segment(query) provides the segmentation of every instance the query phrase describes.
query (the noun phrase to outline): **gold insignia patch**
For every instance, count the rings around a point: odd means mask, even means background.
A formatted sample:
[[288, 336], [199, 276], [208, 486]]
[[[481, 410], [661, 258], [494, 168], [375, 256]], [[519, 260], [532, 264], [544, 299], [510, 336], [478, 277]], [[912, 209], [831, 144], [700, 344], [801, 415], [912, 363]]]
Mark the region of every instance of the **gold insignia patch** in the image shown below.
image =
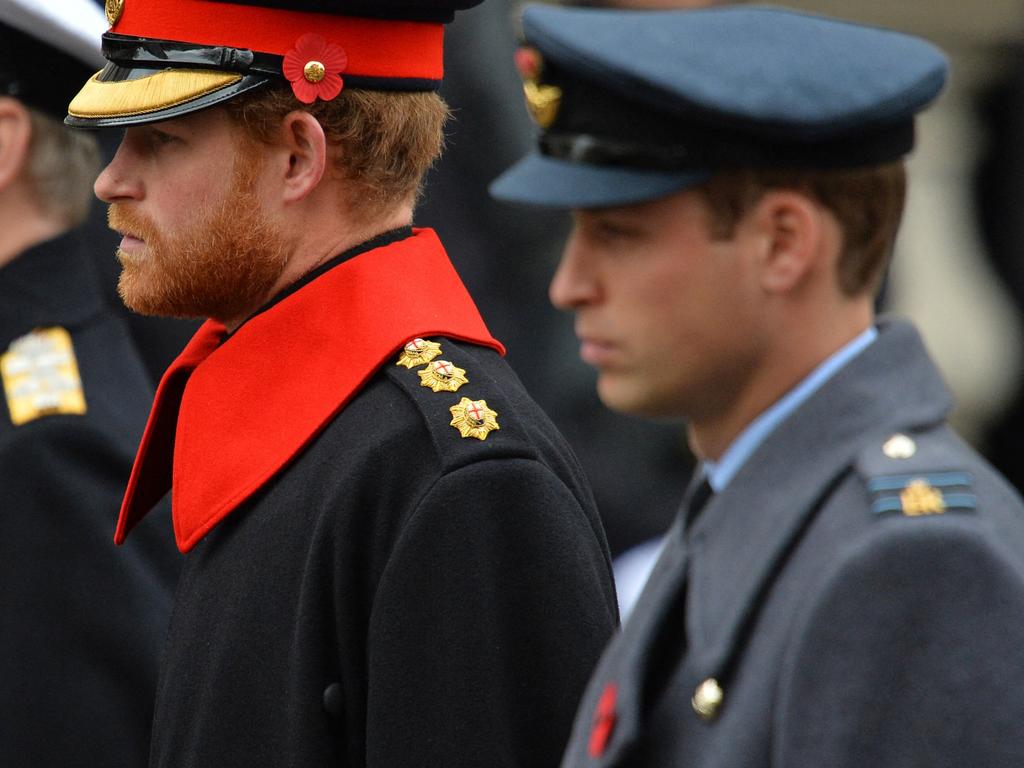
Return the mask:
[[464, 369], [459, 368], [448, 361], [442, 360], [435, 360], [422, 370], [417, 372], [421, 380], [421, 386], [431, 388], [434, 393], [444, 391], [455, 392], [464, 384], [468, 382]]
[[463, 438], [476, 438], [484, 441], [490, 432], [500, 429], [497, 419], [497, 412], [489, 408], [485, 400], [471, 400], [464, 396], [458, 405], [450, 407], [453, 418], [450, 424], [458, 430]]
[[542, 128], [548, 128], [556, 119], [560, 105], [562, 94], [561, 89], [556, 86], [540, 84], [540, 78], [544, 69], [544, 61], [539, 51], [529, 46], [519, 47], [515, 54], [515, 64], [524, 82], [524, 92], [527, 109], [534, 121]]
[[55, 327], [34, 331], [12, 342], [8, 351], [0, 357], [0, 372], [12, 423], [17, 426], [44, 416], [59, 414], [85, 414], [86, 406], [81, 379], [69, 333], [64, 328]]
[[946, 509], [945, 501], [941, 491], [922, 479], [917, 479], [909, 483], [900, 494], [900, 498], [903, 514], [909, 516], [918, 516], [944, 513]]
[[105, 0], [105, 12], [108, 23], [113, 28], [119, 20], [124, 10], [125, 0]]
[[424, 339], [415, 338], [404, 346], [402, 353], [396, 364], [410, 369], [428, 363], [441, 354], [441, 345]]

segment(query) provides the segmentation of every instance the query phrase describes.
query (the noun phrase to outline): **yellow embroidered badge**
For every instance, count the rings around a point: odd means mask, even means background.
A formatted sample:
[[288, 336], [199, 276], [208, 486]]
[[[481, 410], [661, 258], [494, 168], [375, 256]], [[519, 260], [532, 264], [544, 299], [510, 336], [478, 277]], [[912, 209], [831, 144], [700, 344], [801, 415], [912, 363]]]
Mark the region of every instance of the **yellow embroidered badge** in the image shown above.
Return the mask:
[[450, 362], [443, 360], [435, 360], [418, 372], [421, 382], [421, 386], [430, 388], [434, 392], [448, 391], [455, 392], [464, 384], [468, 382], [464, 369], [459, 368]]
[[64, 328], [54, 327], [34, 331], [12, 342], [7, 352], [0, 356], [0, 374], [12, 423], [17, 426], [44, 416], [59, 414], [85, 414], [86, 406], [82, 383], [70, 335]]
[[922, 479], [917, 479], [910, 482], [900, 493], [900, 498], [903, 514], [909, 516], [918, 516], [944, 513], [946, 509], [945, 501], [941, 491]]
[[489, 408], [485, 400], [471, 400], [464, 396], [458, 404], [449, 408], [453, 418], [450, 424], [458, 430], [463, 438], [476, 438], [484, 441], [491, 431], [500, 429], [497, 419], [497, 412]]
[[416, 338], [406, 344], [396, 364], [410, 369], [428, 363], [441, 354], [441, 344], [418, 338]]

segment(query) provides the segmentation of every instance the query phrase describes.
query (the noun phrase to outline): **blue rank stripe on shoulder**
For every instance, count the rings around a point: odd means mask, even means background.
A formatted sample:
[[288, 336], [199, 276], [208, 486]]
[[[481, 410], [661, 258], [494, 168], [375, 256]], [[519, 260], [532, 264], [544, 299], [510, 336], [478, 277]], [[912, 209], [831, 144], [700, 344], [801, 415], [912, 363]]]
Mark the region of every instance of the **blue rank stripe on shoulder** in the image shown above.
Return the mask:
[[871, 500], [871, 509], [874, 514], [900, 513], [906, 516], [920, 516], [942, 514], [948, 511], [974, 511], [977, 507], [977, 498], [972, 492], [972, 481], [970, 475], [964, 472], [949, 472], [888, 475], [871, 478], [867, 485]]

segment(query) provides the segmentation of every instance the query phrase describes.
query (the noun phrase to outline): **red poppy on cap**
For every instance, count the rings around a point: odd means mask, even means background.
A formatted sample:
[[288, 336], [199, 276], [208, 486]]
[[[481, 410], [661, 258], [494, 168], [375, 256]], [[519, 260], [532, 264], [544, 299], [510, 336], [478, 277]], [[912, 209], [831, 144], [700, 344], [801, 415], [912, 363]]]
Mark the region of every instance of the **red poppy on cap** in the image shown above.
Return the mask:
[[542, 59], [540, 54], [535, 48], [524, 46], [517, 49], [514, 55], [514, 61], [517, 69], [521, 77], [525, 80], [537, 80], [541, 74], [542, 64]]
[[348, 62], [347, 54], [341, 46], [327, 42], [323, 36], [315, 33], [306, 33], [297, 40], [294, 47], [285, 54], [283, 62], [283, 73], [291, 83], [294, 94], [302, 103], [311, 104], [318, 98], [325, 101], [333, 100], [342, 91], [344, 84], [341, 74], [346, 69]]

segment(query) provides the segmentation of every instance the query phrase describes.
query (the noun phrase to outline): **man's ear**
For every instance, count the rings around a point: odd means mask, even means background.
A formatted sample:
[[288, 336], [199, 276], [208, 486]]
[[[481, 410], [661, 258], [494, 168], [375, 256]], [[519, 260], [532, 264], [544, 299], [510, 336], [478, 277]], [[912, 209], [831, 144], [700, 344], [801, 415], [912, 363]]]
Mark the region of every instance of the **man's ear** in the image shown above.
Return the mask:
[[281, 129], [282, 149], [286, 156], [286, 165], [283, 169], [284, 177], [283, 202], [288, 203], [302, 201], [318, 186], [324, 175], [327, 163], [327, 141], [323, 128], [317, 119], [308, 112], [297, 110], [290, 113], [284, 118]]
[[0, 97], [0, 190], [10, 186], [19, 176], [28, 158], [32, 133], [30, 116], [27, 108], [18, 101], [9, 97]]
[[796, 191], [782, 190], [768, 190], [751, 211], [750, 223], [759, 251], [760, 277], [762, 288], [769, 293], [782, 293], [794, 290], [813, 272], [821, 267], [827, 250], [827, 241], [834, 234], [825, 210], [809, 197]]

